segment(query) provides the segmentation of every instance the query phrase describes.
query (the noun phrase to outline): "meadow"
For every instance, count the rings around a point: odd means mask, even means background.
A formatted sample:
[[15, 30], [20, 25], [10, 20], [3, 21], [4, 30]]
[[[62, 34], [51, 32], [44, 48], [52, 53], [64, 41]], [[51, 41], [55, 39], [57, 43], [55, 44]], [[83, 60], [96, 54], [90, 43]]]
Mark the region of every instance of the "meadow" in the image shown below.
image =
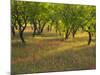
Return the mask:
[[24, 33], [24, 36], [26, 43], [25, 45], [22, 44], [19, 37], [18, 32], [16, 32], [16, 36], [14, 37], [12, 37], [11, 42], [12, 55], [11, 56], [11, 71], [13, 75], [15, 74], [30, 73], [50, 72], [61, 71], [67, 71], [80, 70], [84, 70], [95, 69], [96, 67], [96, 40], [95, 35], [93, 38], [92, 36], [92, 41], [90, 45], [87, 45], [88, 39], [88, 34], [85, 32], [77, 32], [75, 36], [75, 38], [70, 37], [70, 38], [66, 40], [61, 36], [55, 32], [54, 31], [48, 32], [46, 30], [40, 35], [38, 35], [34, 37], [32, 36], [32, 32], [29, 28], [28, 30], [26, 29]]

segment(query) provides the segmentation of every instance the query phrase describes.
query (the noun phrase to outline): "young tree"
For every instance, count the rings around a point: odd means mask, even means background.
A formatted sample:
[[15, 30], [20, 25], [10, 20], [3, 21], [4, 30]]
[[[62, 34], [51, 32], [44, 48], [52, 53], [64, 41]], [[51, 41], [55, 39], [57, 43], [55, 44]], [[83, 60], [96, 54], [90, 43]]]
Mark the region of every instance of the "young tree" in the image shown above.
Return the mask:
[[24, 43], [25, 45], [25, 39], [24, 41], [23, 33], [27, 25], [28, 16], [28, 12], [27, 14], [28, 10], [27, 6], [28, 6], [25, 2], [21, 1], [23, 2], [19, 1], [12, 0], [12, 12], [13, 10], [12, 15], [13, 16], [15, 17], [13, 19], [17, 22], [19, 34], [20, 38], [23, 44]]
[[95, 33], [96, 31], [95, 27], [96, 29], [96, 7], [94, 6], [85, 6], [83, 7], [84, 11], [83, 13], [87, 13], [81, 16], [82, 17], [82, 21], [83, 21], [81, 26], [84, 31], [87, 32], [89, 37], [88, 38], [88, 44], [89, 46], [92, 40], [92, 33]]
[[29, 18], [33, 32], [33, 36], [35, 36], [37, 34], [41, 34], [42, 33], [45, 26], [48, 21], [48, 4], [46, 3], [30, 3], [29, 10]]

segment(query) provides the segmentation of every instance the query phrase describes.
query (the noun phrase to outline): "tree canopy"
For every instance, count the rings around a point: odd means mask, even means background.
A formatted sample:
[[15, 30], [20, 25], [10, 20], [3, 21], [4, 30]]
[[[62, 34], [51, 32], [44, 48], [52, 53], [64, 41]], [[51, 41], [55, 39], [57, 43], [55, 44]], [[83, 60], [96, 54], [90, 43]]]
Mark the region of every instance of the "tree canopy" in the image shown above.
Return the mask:
[[95, 6], [83, 5], [64, 4], [48, 3], [31, 2], [18, 1], [12, 0], [11, 3], [12, 9], [11, 7], [11, 12], [12, 28], [12, 32], [15, 33], [15, 29], [17, 29], [19, 32], [20, 37], [23, 43], [25, 43], [24, 36], [23, 38], [23, 33], [25, 29], [27, 26], [27, 24], [30, 24], [32, 28], [33, 32], [32, 32], [34, 37], [37, 33], [38, 34], [40, 35], [43, 31], [45, 26], [51, 27], [53, 26], [55, 28], [56, 32], [63, 33], [61, 32], [65, 33], [62, 35], [65, 35], [65, 39], [69, 39], [68, 38], [72, 33], [73, 39], [75, 36], [76, 32], [80, 30], [80, 29], [85, 32], [88, 32], [89, 34], [89, 43], [88, 43], [89, 45], [92, 38], [90, 37], [92, 37], [92, 33], [95, 33], [96, 31], [96, 8]]

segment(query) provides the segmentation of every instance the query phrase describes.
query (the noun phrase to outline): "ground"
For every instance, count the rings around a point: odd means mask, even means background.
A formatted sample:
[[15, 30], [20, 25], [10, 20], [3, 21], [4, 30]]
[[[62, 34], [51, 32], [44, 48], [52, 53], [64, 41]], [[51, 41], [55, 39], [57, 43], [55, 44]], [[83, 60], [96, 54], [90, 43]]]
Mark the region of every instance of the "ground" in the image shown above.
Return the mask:
[[87, 45], [88, 39], [88, 34], [83, 32], [77, 33], [74, 39], [72, 38], [67, 39], [69, 40], [64, 40], [62, 37], [57, 34], [53, 32], [43, 32], [40, 36], [32, 37], [32, 35], [31, 31], [27, 32], [27, 30], [24, 34], [25, 40], [26, 40], [26, 44], [24, 45], [20, 43], [20, 40], [17, 34], [16, 35], [16, 36], [12, 38], [12, 43], [11, 41], [12, 49], [12, 53], [11, 58], [12, 56], [11, 63], [11, 68], [12, 74], [25, 73], [31, 73], [44, 72], [61, 71], [65, 71], [80, 70], [84, 70], [95, 69], [96, 67], [96, 56], [95, 41], [95, 37], [93, 37], [93, 39], [90, 45]]

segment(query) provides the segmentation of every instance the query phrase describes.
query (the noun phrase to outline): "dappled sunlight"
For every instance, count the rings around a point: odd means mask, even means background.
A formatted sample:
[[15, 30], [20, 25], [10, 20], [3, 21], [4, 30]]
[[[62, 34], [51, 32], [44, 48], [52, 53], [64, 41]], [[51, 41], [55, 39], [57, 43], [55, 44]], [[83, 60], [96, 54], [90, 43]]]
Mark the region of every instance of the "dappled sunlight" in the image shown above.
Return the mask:
[[83, 70], [91, 69], [95, 69], [96, 67], [96, 7], [94, 6], [66, 4], [47, 3], [35, 2], [27, 2], [11, 0], [11, 7], [12, 5], [11, 14], [11, 41], [11, 73], [12, 75], [19, 74], [44, 72], [63, 71]]
[[[63, 46], [59, 46], [59, 47], [52, 50], [48, 51], [42, 53], [43, 56], [55, 55], [55, 54], [63, 52], [68, 50], [79, 51], [83, 49], [81, 48], [85, 48], [95, 46], [95, 44], [94, 43], [89, 46], [86, 45], [87, 42], [81, 43], [80, 42], [76, 44], [71, 44], [69, 45], [67, 44]], [[68, 46], [67, 47], [67, 45], [68, 45]]]
[[[38, 41], [37, 39], [36, 41], [37, 38], [33, 38], [36, 39], [33, 41], [29, 41], [30, 44], [26, 47], [25, 46], [25, 49], [22, 48], [23, 52], [25, 50], [30, 51], [29, 49], [33, 49], [32, 48], [32, 44], [34, 49], [35, 46], [37, 49], [41, 48], [40, 49], [40, 51], [38, 50], [37, 55], [38, 56], [40, 56], [40, 58], [46, 57], [50, 55], [55, 55], [55, 54], [70, 50], [77, 51], [78, 50], [82, 50], [82, 48], [91, 47], [95, 45], [94, 43], [90, 43], [92, 44], [89, 46], [87, 45], [87, 41], [81, 42], [77, 40], [77, 42], [73, 43], [75, 42], [69, 42], [73, 40], [71, 39], [72, 40], [68, 39], [70, 40], [66, 42], [67, 41], [56, 41], [58, 40], [54, 41], [48, 41], [47, 39], [43, 40], [41, 36], [41, 39], [38, 38]], [[31, 48], [27, 49], [29, 48], [26, 48], [29, 46], [30, 47], [31, 45]], [[27, 58], [32, 58], [30, 54], [30, 57]], [[32, 54], [34, 55], [34, 53], [29, 53]], [[16, 47], [19, 43], [16, 45], [15, 43]], [[55, 48], [52, 47], [53, 45], [54, 47]], [[50, 51], [49, 49], [50, 46]], [[26, 56], [25, 59], [26, 61]], [[48, 50], [45, 50], [46, 49]]]
[[[32, 37], [30, 31], [28, 34], [28, 32], [24, 34], [26, 39], [26, 45], [23, 45], [17, 37], [13, 39], [11, 45], [12, 43], [12, 59], [11, 64], [12, 62], [12, 67], [18, 67], [18, 70], [22, 70], [21, 66], [24, 65], [25, 67], [23, 68], [27, 69], [27, 67], [29, 67], [29, 71], [32, 72], [36, 72], [57, 71], [70, 70], [87, 69], [94, 69], [95, 67], [95, 39], [94, 37], [90, 45], [87, 45], [88, 36], [85, 32], [84, 35], [80, 35], [80, 33], [75, 36], [75, 38], [70, 38], [66, 40], [63, 39], [63, 37], [54, 35], [50, 34], [50, 36], [44, 36], [44, 34], [42, 34], [38, 36]], [[20, 65], [21, 64], [23, 65]]]
[[80, 32], [76, 32], [78, 33], [74, 36], [82, 38], [80, 37], [88, 37], [88, 33], [86, 32], [81, 32], [81, 35]]

